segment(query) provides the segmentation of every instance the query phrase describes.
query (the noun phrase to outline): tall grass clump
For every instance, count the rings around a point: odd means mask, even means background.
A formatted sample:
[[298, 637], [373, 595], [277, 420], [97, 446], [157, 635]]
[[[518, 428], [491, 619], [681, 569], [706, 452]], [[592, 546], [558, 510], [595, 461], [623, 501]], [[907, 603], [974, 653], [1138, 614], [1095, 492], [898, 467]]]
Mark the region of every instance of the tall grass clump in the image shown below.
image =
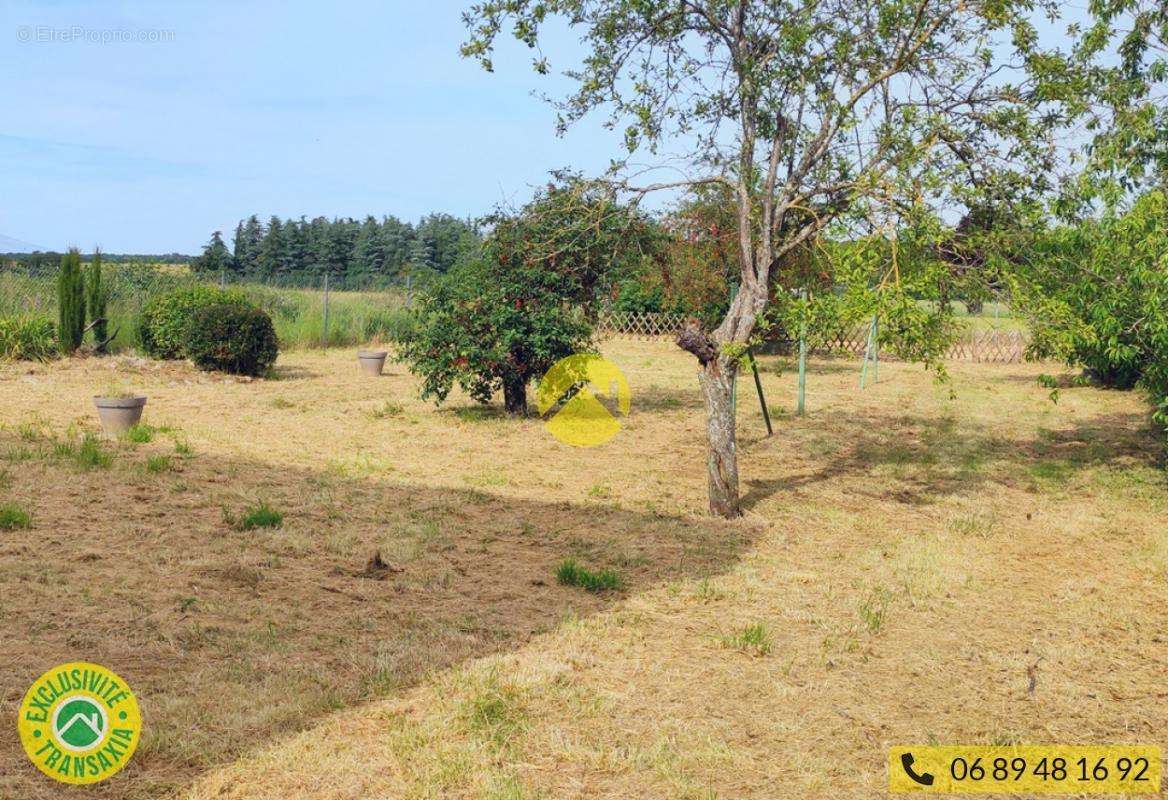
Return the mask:
[[579, 587], [591, 592], [597, 592], [617, 590], [621, 587], [622, 581], [617, 573], [609, 569], [593, 571], [579, 564], [573, 559], [568, 559], [561, 563], [557, 569], [556, 574], [557, 579], [560, 584]]
[[260, 503], [246, 510], [237, 523], [237, 527], [243, 531], [259, 528], [276, 528], [282, 526], [284, 515], [264, 502]]
[[288, 348], [329, 346], [334, 347], [358, 345], [370, 342], [391, 341], [408, 325], [409, 315], [400, 296], [392, 292], [331, 292], [329, 296], [327, 342], [324, 325], [324, 299], [322, 291], [315, 289], [277, 289], [256, 286], [247, 288], [248, 297], [272, 317], [278, 339], [282, 347]]
[[77, 449], [76, 458], [78, 465], [85, 469], [107, 468], [112, 462], [113, 456], [102, 448], [100, 441], [96, 435], [91, 433], [86, 433]]
[[0, 358], [10, 360], [44, 361], [58, 355], [58, 348], [55, 325], [49, 318], [41, 316], [18, 316], [12, 317], [0, 318]]
[[771, 652], [773, 644], [769, 631], [763, 623], [756, 623], [747, 626], [731, 635], [723, 636], [721, 640], [723, 646], [731, 649], [735, 649], [745, 653], [761, 656], [767, 655]]
[[31, 516], [28, 511], [17, 504], [12, 502], [8, 502], [0, 505], [0, 530], [6, 530], [27, 529], [31, 527]]

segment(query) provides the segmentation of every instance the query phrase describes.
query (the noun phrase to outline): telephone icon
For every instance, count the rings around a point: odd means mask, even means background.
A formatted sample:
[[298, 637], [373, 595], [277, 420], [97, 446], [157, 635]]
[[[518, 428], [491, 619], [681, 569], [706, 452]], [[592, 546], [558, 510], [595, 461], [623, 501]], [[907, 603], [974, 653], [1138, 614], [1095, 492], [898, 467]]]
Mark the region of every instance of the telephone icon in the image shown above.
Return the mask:
[[929, 786], [933, 785], [935, 779], [933, 775], [927, 772], [918, 774], [913, 768], [914, 758], [911, 753], [906, 752], [901, 755], [901, 763], [904, 770], [908, 777], [917, 783], [922, 785]]

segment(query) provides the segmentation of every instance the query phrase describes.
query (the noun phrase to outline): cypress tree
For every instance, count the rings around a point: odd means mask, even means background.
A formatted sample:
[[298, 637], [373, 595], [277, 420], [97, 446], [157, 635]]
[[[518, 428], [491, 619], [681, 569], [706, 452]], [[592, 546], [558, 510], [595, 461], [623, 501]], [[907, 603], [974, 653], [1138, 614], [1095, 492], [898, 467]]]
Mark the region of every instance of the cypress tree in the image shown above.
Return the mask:
[[245, 270], [248, 259], [248, 241], [245, 234], [243, 221], [241, 220], [236, 227], [233, 240], [233, 257], [231, 267], [236, 273], [241, 273]]
[[252, 214], [244, 224], [243, 233], [246, 249], [242, 265], [238, 263], [239, 259], [238, 246], [236, 251], [237, 261], [236, 269], [250, 276], [257, 273], [261, 246], [264, 236], [264, 229], [257, 215]]
[[108, 325], [106, 315], [108, 296], [108, 290], [102, 283], [102, 261], [100, 247], [94, 253], [85, 288], [87, 296], [88, 315], [93, 325], [93, 339], [100, 351], [107, 337]]
[[59, 322], [58, 331], [59, 343], [62, 353], [68, 355], [74, 353], [81, 345], [85, 323], [85, 292], [79, 252], [76, 248], [71, 248], [62, 258], [61, 267], [58, 277], [58, 302]]
[[284, 227], [280, 219], [273, 215], [260, 242], [258, 254], [255, 263], [255, 269], [260, 278], [271, 278], [278, 270], [281, 257], [285, 247], [284, 240]]

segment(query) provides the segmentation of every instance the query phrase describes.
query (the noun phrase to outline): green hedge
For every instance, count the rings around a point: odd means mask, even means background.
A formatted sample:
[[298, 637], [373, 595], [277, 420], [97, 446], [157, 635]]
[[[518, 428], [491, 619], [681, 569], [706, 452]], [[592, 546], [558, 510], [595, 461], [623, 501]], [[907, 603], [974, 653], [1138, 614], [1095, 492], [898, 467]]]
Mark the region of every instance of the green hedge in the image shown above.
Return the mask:
[[275, 362], [278, 352], [277, 341], [271, 318], [259, 309], [231, 304], [221, 304], [202, 308], [195, 312], [190, 322], [185, 347], [187, 354], [199, 368], [253, 376], [263, 375]]
[[177, 289], [151, 299], [143, 308], [140, 319], [139, 338], [146, 353], [152, 357], [162, 359], [181, 359], [189, 356], [186, 346], [191, 321], [200, 310], [214, 306], [226, 305], [242, 308], [251, 307], [251, 303], [246, 294], [238, 290], [226, 290], [202, 284]]

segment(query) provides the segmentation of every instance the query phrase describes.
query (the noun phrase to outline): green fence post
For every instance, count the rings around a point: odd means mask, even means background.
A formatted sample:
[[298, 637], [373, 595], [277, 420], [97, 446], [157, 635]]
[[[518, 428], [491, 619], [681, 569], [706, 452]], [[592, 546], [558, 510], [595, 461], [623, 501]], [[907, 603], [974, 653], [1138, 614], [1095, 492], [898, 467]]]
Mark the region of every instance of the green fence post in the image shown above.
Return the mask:
[[875, 314], [870, 328], [864, 353], [864, 357], [860, 379], [860, 388], [863, 389], [866, 385], [869, 362], [872, 358], [873, 350], [875, 346], [875, 339], [877, 319]]
[[329, 275], [326, 271], [324, 275], [323, 288], [323, 311], [322, 334], [322, 348], [328, 348], [328, 342], [329, 304]]

